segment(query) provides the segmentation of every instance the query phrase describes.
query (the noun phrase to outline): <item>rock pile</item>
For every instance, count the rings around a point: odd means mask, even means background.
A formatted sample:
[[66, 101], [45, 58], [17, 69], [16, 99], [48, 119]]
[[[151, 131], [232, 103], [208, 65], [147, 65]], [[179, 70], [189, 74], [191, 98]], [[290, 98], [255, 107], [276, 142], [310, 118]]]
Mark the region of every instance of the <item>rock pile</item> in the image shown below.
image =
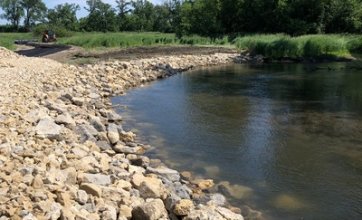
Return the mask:
[[203, 219], [238, 220], [244, 217], [227, 209], [225, 202], [213, 202], [212, 196], [203, 193], [209, 188], [207, 183], [192, 184], [189, 179], [181, 178], [179, 172], [168, 168], [159, 161], [142, 155], [148, 147], [135, 141], [135, 134], [122, 128], [122, 117], [113, 112], [109, 100], [109, 96], [121, 94], [127, 89], [155, 79], [166, 77], [193, 67], [227, 63], [235, 55], [221, 54], [197, 56], [163, 57], [126, 62], [112, 61], [80, 67], [65, 65], [46, 59], [20, 57], [0, 47], [0, 61], [7, 64], [0, 67], [0, 220], [11, 219], [33, 220], [38, 219], [64, 220], [83, 219], [128, 220], [185, 219], [190, 220]]

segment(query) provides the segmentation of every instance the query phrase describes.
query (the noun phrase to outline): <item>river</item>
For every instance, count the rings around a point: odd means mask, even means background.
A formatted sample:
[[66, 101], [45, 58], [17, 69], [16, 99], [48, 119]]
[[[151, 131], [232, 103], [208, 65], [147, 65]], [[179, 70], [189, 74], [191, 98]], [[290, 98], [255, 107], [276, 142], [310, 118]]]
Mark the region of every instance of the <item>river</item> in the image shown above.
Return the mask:
[[155, 147], [148, 154], [154, 158], [160, 158], [169, 166], [181, 171], [186, 170], [203, 177], [213, 179], [217, 182], [228, 181], [234, 192], [228, 196], [234, 206], [248, 205], [263, 212], [267, 219], [360, 219], [362, 215], [362, 71], [348, 68], [346, 63], [318, 64], [275, 64], [255, 65], [239, 64], [201, 69], [188, 72], [129, 91], [127, 95], [113, 98], [112, 103], [124, 106], [117, 109], [125, 118], [125, 128], [134, 128], [140, 139]]

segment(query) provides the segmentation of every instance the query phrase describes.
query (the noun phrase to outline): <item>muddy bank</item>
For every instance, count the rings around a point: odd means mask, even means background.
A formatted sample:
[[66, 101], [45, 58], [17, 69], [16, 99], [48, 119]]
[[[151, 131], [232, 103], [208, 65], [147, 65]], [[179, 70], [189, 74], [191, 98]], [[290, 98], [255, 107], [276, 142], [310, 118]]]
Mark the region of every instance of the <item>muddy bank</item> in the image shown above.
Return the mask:
[[46, 59], [21, 57], [5, 49], [0, 48], [0, 127], [0, 219], [108, 219], [112, 220], [139, 219], [243, 219], [238, 208], [230, 207], [222, 194], [208, 194], [208, 189], [213, 186], [213, 180], [191, 180], [188, 174], [181, 175], [178, 171], [167, 168], [161, 161], [142, 156], [150, 146], [135, 142], [135, 134], [122, 128], [122, 117], [113, 112], [109, 97], [121, 94], [130, 87], [138, 86], [146, 82], [169, 76], [194, 67], [223, 64], [233, 61], [237, 54], [223, 53], [196, 56], [188, 55], [141, 59], [127, 62], [123, 61], [102, 62], [94, 65], [77, 66], [65, 65]]

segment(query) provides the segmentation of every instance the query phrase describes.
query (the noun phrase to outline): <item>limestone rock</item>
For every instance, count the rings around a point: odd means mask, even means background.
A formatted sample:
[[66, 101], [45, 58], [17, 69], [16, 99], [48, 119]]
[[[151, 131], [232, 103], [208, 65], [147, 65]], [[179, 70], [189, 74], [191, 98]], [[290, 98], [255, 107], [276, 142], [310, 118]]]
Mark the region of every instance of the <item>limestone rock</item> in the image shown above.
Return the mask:
[[229, 220], [244, 220], [244, 219], [241, 215], [234, 213], [228, 209], [221, 207], [217, 207], [216, 210], [224, 219]]
[[117, 212], [115, 208], [111, 206], [106, 206], [105, 210], [102, 213], [101, 219], [104, 220], [117, 220]]
[[141, 183], [145, 181], [146, 179], [146, 177], [144, 175], [137, 173], [133, 175], [132, 176], [131, 181], [133, 185], [137, 188], [141, 185]]
[[221, 195], [223, 194], [217, 193], [216, 194], [212, 194], [210, 197], [210, 201], [208, 203], [209, 205], [224, 206], [226, 204], [226, 200], [225, 196]]
[[90, 117], [90, 122], [93, 127], [99, 132], [105, 132], [106, 130], [106, 128], [99, 117], [93, 116]]
[[191, 172], [185, 171], [181, 172], [180, 174], [182, 178], [183, 179], [187, 181], [190, 181], [192, 179], [192, 175]]
[[163, 203], [162, 200], [158, 199], [155, 199], [133, 209], [132, 214], [132, 219], [137, 220], [158, 220], [162, 218], [167, 218], [167, 212]]
[[72, 101], [74, 105], [81, 106], [83, 105], [85, 101], [84, 98], [78, 97], [73, 97], [71, 101]]
[[121, 144], [118, 144], [113, 147], [113, 150], [118, 153], [130, 154], [134, 154], [139, 155], [144, 154], [145, 150], [141, 147], [140, 146], [132, 147], [125, 146]]
[[76, 125], [75, 121], [73, 119], [69, 114], [65, 113], [66, 114], [62, 114], [58, 116], [55, 120], [56, 123], [59, 124], [64, 124], [66, 127], [71, 128], [75, 127]]
[[130, 219], [132, 218], [132, 208], [128, 206], [124, 205], [121, 205], [119, 208], [119, 216], [122, 216], [129, 220]]
[[146, 177], [143, 181], [138, 188], [142, 197], [145, 198], [162, 198], [165, 196], [166, 190], [161, 180], [154, 178]]
[[50, 209], [47, 213], [46, 216], [47, 219], [54, 220], [58, 220], [60, 217], [61, 216], [61, 212], [62, 206], [58, 203], [53, 202], [50, 207]]
[[59, 140], [61, 137], [61, 135], [62, 127], [56, 124], [53, 120], [46, 118], [45, 119], [41, 119], [38, 124], [35, 128], [35, 131], [38, 136], [42, 138], [55, 139]]
[[84, 173], [77, 177], [79, 178], [81, 182], [86, 183], [90, 183], [98, 185], [106, 186], [111, 184], [112, 183], [111, 178], [110, 176], [101, 174], [96, 174]]
[[43, 181], [41, 175], [36, 175], [33, 180], [32, 185], [34, 189], [41, 189], [43, 186]]
[[208, 189], [214, 186], [214, 184], [213, 180], [209, 179], [205, 180], [203, 179], [198, 179], [193, 181], [201, 190]]
[[192, 201], [188, 199], [180, 199], [175, 205], [173, 209], [173, 212], [178, 216], [185, 216], [189, 214], [194, 207], [194, 205]]
[[102, 189], [98, 186], [94, 184], [84, 183], [80, 185], [80, 189], [83, 190], [89, 194], [97, 197], [101, 197], [102, 193]]
[[108, 141], [97, 141], [96, 144], [102, 151], [112, 150], [112, 148], [110, 144], [109, 145]]
[[119, 131], [120, 138], [122, 141], [127, 142], [134, 142], [135, 138], [136, 135], [132, 132], [128, 131], [130, 132], [121, 131], [120, 133]]
[[178, 171], [165, 167], [160, 167], [156, 168], [148, 167], [147, 170], [147, 172], [154, 173], [167, 179], [173, 182], [176, 182], [180, 180], [180, 173], [179, 175]]
[[108, 138], [110, 142], [110, 143], [115, 144], [119, 141], [120, 137], [118, 132], [117, 125], [113, 124], [109, 124], [107, 128], [107, 132]]
[[106, 117], [107, 117], [109, 122], [118, 122], [122, 121], [122, 117], [118, 114], [112, 111], [108, 111]]
[[76, 127], [76, 131], [78, 135], [79, 133], [80, 138], [80, 142], [83, 143], [87, 141], [91, 141], [96, 142], [95, 136], [98, 134], [98, 131], [93, 127], [87, 124], [83, 124], [85, 125], [80, 125]]
[[36, 123], [41, 119], [47, 118], [50, 119], [50, 117], [49, 117], [47, 112], [46, 109], [42, 108], [38, 109], [35, 109], [31, 111], [24, 116], [25, 120], [32, 123]]
[[86, 204], [88, 200], [89, 197], [88, 196], [87, 192], [83, 190], [78, 190], [76, 194], [76, 198], [77, 202], [78, 202], [82, 205]]

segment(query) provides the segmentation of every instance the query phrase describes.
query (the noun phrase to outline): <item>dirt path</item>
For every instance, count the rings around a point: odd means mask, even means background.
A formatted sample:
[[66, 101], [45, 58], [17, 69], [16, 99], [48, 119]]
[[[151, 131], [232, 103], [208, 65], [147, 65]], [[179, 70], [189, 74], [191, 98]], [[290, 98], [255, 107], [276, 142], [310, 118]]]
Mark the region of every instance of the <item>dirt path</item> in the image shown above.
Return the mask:
[[162, 56], [193, 55], [205, 55], [219, 53], [233, 53], [237, 52], [235, 48], [217, 47], [182, 46], [175, 46], [141, 47], [121, 49], [109, 49], [88, 51], [83, 49], [83, 48], [71, 46], [58, 46], [36, 47], [21, 45], [19, 45], [16, 51], [18, 54], [30, 57], [40, 57], [49, 58], [64, 63], [80, 64], [89, 63], [93, 63], [102, 60], [107, 60], [114, 59], [126, 61], [137, 59], [142, 59]]

